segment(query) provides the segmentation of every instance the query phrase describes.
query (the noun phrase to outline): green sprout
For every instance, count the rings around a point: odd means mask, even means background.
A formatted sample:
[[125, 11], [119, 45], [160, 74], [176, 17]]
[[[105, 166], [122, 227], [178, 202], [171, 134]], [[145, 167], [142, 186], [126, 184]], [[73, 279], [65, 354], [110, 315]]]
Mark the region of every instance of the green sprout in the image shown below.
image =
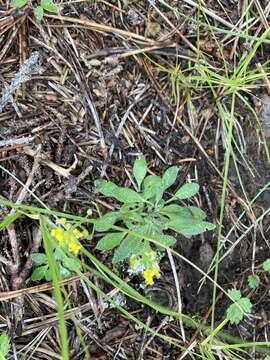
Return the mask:
[[10, 340], [7, 334], [3, 332], [0, 336], [0, 360], [7, 360], [7, 358], [10, 348]]
[[235, 289], [230, 289], [228, 292], [229, 297], [235, 302], [229, 306], [227, 310], [227, 318], [230, 322], [232, 324], [239, 324], [240, 322], [243, 318], [245, 314], [250, 314], [252, 310], [252, 304], [248, 298], [242, 296], [240, 291]]
[[[53, 13], [59, 13], [59, 6], [52, 1], [54, 0], [41, 0], [39, 5], [35, 7], [34, 8], [34, 14], [37, 20], [40, 21], [43, 19], [45, 11]], [[29, 1], [27, 0], [12, 0], [11, 5], [12, 7], [17, 8], [21, 8], [29, 4]]]

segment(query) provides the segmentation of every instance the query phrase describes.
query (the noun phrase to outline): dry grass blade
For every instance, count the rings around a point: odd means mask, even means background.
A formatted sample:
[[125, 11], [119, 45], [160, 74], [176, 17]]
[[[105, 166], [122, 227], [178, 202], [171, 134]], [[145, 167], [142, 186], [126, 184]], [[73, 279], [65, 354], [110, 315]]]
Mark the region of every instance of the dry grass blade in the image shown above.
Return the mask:
[[143, 43], [153, 43], [153, 40], [147, 38], [143, 36], [131, 32], [105, 25], [106, 24], [100, 24], [93, 21], [85, 20], [79, 20], [81, 19], [65, 16], [47, 14], [44, 16], [57, 20], [64, 21], [80, 25], [82, 25], [88, 28], [98, 31], [105, 32], [122, 35], [128, 39], [136, 40]]

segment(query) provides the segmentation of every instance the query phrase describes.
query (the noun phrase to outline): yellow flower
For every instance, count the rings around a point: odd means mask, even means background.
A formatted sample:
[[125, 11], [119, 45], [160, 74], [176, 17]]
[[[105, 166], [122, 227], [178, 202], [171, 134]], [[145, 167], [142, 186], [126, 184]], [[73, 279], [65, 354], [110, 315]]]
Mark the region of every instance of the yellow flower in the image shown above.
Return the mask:
[[136, 256], [132, 256], [130, 259], [130, 268], [133, 270], [135, 270], [140, 266], [141, 262]]
[[57, 241], [61, 247], [67, 246], [69, 251], [75, 253], [73, 254], [77, 254], [81, 248], [82, 247], [80, 243], [79, 243], [77, 239], [82, 236], [82, 234], [79, 230], [75, 229], [74, 228], [73, 232], [68, 231], [61, 227], [56, 227], [58, 228], [53, 228], [50, 233]]
[[73, 254], [78, 254], [78, 253], [81, 248], [82, 247], [78, 241], [71, 241], [68, 246], [69, 251], [75, 253]]
[[76, 239], [78, 239], [82, 237], [83, 237], [83, 233], [77, 229], [75, 227], [72, 232]]
[[51, 231], [51, 235], [61, 244], [59, 245], [64, 245], [65, 241], [66, 241], [65, 236], [66, 231], [62, 228], [61, 227], [57, 228], [53, 228]]
[[143, 273], [144, 278], [146, 283], [149, 285], [153, 285], [154, 283], [153, 277], [156, 277], [158, 280], [160, 277], [159, 267], [157, 265], [151, 268], [146, 269]]

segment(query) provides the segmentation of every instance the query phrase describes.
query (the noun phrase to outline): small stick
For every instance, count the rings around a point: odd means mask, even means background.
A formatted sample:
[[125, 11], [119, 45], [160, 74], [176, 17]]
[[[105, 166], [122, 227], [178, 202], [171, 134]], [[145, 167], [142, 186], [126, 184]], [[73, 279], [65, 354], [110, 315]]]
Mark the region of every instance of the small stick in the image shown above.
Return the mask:
[[100, 145], [103, 150], [106, 150], [106, 146], [103, 132], [99, 119], [99, 117], [95, 106], [92, 100], [87, 92], [85, 92], [85, 98], [88, 105], [90, 109], [92, 115], [94, 119], [95, 124], [99, 135]]
[[[182, 311], [182, 303], [180, 286], [179, 281], [177, 274], [175, 265], [173, 257], [171, 252], [168, 248], [167, 251], [167, 252], [169, 260], [173, 274], [174, 279], [175, 283], [177, 296], [178, 306], [178, 311], [181, 315]], [[185, 343], [186, 340], [185, 332], [182, 319], [180, 316], [179, 321], [181, 332], [182, 338]]]
[[4, 140], [0, 140], [0, 147], [4, 147], [13, 146], [25, 144], [31, 142], [34, 138], [30, 136], [28, 136], [26, 137], [15, 138]]
[[214, 13], [214, 12], [209, 9], [205, 8], [207, 7], [200, 6], [202, 5], [194, 2], [195, 1], [189, 0], [184, 0], [185, 3], [189, 4], [189, 5], [199, 9], [202, 9], [204, 12], [215, 20], [226, 26], [230, 29], [231, 29], [235, 26], [234, 25], [228, 22]]
[[[0, 103], [0, 114], [8, 103], [12, 103], [19, 117], [20, 113], [14, 101], [13, 96], [21, 84], [29, 80], [31, 75], [36, 74], [42, 74], [44, 70], [42, 69], [41, 64], [41, 57], [39, 52], [34, 52], [28, 60], [24, 63], [16, 74], [10, 85], [6, 87], [3, 92], [2, 97]], [[1, 56], [0, 59], [1, 61]]]

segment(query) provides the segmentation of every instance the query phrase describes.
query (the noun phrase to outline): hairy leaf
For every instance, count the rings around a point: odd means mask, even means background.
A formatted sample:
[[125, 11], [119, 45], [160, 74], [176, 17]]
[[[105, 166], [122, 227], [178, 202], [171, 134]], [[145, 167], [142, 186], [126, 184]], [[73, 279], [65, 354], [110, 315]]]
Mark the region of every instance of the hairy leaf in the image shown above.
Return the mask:
[[63, 264], [65, 268], [69, 269], [71, 271], [75, 272], [80, 270], [81, 268], [81, 264], [80, 260], [75, 258], [65, 257], [64, 261], [63, 259]]
[[232, 300], [236, 301], [240, 300], [242, 296], [240, 291], [236, 289], [230, 289], [229, 291], [228, 289], [228, 294]]
[[62, 266], [60, 266], [59, 269], [60, 275], [62, 279], [65, 279], [71, 276], [71, 272], [66, 268]]
[[228, 307], [227, 312], [227, 317], [231, 324], [239, 324], [239, 323], [243, 318], [244, 314], [242, 310], [242, 309], [239, 308], [237, 304], [232, 304]]
[[191, 218], [175, 218], [167, 223], [166, 226], [179, 233], [180, 233], [188, 238], [192, 236], [200, 234], [208, 230], [212, 230], [216, 227], [211, 223]]
[[264, 261], [262, 265], [264, 270], [265, 271], [269, 273], [270, 273], [270, 259], [268, 259]]
[[118, 263], [132, 255], [136, 255], [139, 254], [142, 246], [142, 237], [140, 237], [133, 235], [128, 235], [121, 243], [119, 247], [115, 250], [114, 255], [112, 260], [113, 264], [114, 264]]
[[37, 20], [40, 21], [42, 20], [44, 15], [44, 11], [43, 7], [39, 6], [37, 6], [34, 10], [34, 14]]
[[119, 232], [117, 233], [110, 233], [106, 235], [101, 239], [99, 241], [96, 248], [99, 250], [110, 250], [114, 248], [119, 245], [122, 240], [126, 234], [125, 232]]
[[173, 246], [176, 242], [176, 240], [173, 236], [167, 235], [158, 235], [155, 237], [158, 242], [163, 245], [167, 247]]
[[96, 220], [95, 229], [98, 232], [108, 231], [116, 222], [117, 221], [119, 216], [118, 212], [108, 212], [108, 213], [101, 217], [100, 219]]
[[171, 166], [173, 167], [168, 168], [165, 172], [162, 177], [162, 185], [164, 190], [165, 190], [174, 184], [177, 178], [178, 173], [179, 169], [179, 167], [175, 166]]
[[191, 197], [198, 193], [199, 189], [199, 185], [196, 183], [186, 183], [176, 192], [175, 196], [176, 198], [181, 200], [190, 198]]
[[11, 3], [11, 7], [18, 8], [20, 8], [24, 6], [28, 3], [28, 0], [12, 0]]
[[95, 185], [96, 191], [97, 191], [108, 197], [113, 197], [117, 199], [118, 200], [119, 187], [115, 184], [112, 182], [104, 180], [97, 180], [96, 182], [95, 180]]
[[179, 217], [188, 218], [199, 220], [203, 220], [206, 216], [205, 212], [198, 208], [194, 206], [188, 206], [184, 207], [176, 204], [170, 204], [172, 205], [164, 206], [159, 212], [167, 216], [171, 219], [175, 219]]
[[59, 8], [55, 3], [54, 4], [52, 0], [41, 0], [40, 5], [43, 9], [49, 12], [54, 13], [58, 13], [59, 9]]
[[[6, 333], [2, 333], [0, 336], [0, 359], [2, 360], [6, 360], [6, 356], [8, 355], [10, 347], [10, 344], [8, 335]], [[2, 355], [2, 359], [1, 357]]]
[[148, 200], [148, 199], [155, 198], [161, 199], [163, 195], [164, 191], [162, 185], [162, 179], [158, 176], [154, 175], [150, 175], [146, 177], [143, 182], [143, 197]]
[[48, 260], [46, 254], [40, 253], [33, 253], [31, 256], [33, 263], [38, 266], [40, 265], [47, 264], [48, 262]]
[[251, 313], [252, 307], [252, 305], [249, 299], [247, 298], [242, 298], [233, 304], [231, 304], [227, 310], [227, 317], [229, 320], [231, 324], [239, 324], [240, 322], [243, 318], [245, 313]]
[[51, 281], [52, 279], [52, 274], [51, 269], [48, 269], [46, 272], [45, 277], [46, 281]]
[[106, 196], [115, 198], [116, 199], [121, 202], [126, 203], [131, 203], [142, 202], [142, 199], [140, 195], [132, 189], [120, 187], [113, 183], [114, 182], [109, 182], [105, 180], [100, 180], [102, 181], [97, 181], [95, 182], [96, 188], [96, 190]]
[[146, 161], [145, 156], [141, 155], [135, 162], [133, 168], [133, 174], [137, 182], [139, 190], [140, 190], [141, 184], [145, 177], [147, 172], [147, 165]]
[[6, 333], [2, 333], [0, 336], [0, 360], [6, 360], [6, 358], [9, 352], [10, 348], [10, 343], [8, 335]]
[[186, 209], [190, 212], [191, 212], [193, 217], [196, 219], [204, 220], [206, 217], [206, 213], [204, 211], [197, 207], [193, 206], [187, 206]]
[[44, 265], [44, 266], [37, 267], [33, 272], [31, 277], [32, 281], [39, 281], [43, 279], [44, 277], [45, 279], [45, 275], [48, 269], [48, 265]]
[[127, 188], [119, 188], [118, 195], [119, 202], [120, 201], [124, 203], [139, 203], [143, 201], [142, 197], [136, 192], [134, 190]]
[[254, 275], [252, 274], [248, 276], [248, 285], [250, 289], [254, 289], [257, 288], [260, 282], [260, 279], [258, 275]]

